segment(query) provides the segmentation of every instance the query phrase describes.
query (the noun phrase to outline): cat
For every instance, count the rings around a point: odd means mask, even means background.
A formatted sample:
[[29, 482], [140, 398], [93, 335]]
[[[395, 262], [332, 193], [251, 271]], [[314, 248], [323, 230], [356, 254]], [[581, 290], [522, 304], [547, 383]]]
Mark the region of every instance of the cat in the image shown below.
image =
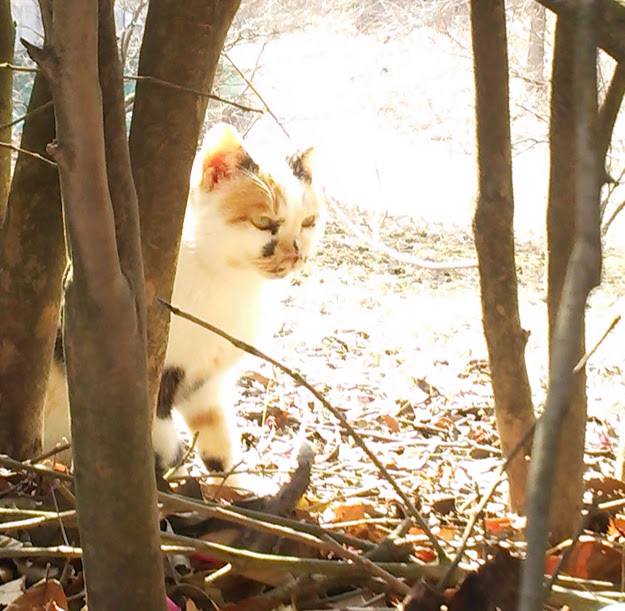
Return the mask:
[[[285, 160], [262, 160], [249, 154], [241, 137], [234, 127], [220, 122], [209, 131], [194, 162], [172, 299], [175, 305], [221, 328], [235, 337], [254, 344], [273, 331], [270, 320], [280, 294], [275, 284], [302, 266], [311, 253], [322, 231], [322, 201], [313, 183], [312, 166], [314, 148]], [[239, 462], [240, 450], [232, 394], [244, 363], [242, 352], [223, 339], [175, 315], [171, 320], [169, 338], [152, 435], [158, 468], [178, 464], [184, 449], [172, 418], [174, 409], [181, 415], [191, 434], [196, 435], [196, 449], [211, 471], [229, 472]], [[67, 392], [62, 361], [62, 346], [58, 340], [44, 404], [44, 450], [48, 450], [63, 437], [69, 438], [69, 422]], [[58, 406], [64, 406], [64, 416], [60, 415]]]

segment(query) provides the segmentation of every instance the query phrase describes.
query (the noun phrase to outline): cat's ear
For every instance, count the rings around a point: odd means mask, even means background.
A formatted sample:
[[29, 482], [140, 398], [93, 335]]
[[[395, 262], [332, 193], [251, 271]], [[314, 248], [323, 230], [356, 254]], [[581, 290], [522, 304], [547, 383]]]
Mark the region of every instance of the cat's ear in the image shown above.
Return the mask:
[[312, 168], [315, 154], [315, 148], [313, 147], [299, 153], [297, 153], [287, 158], [287, 162], [291, 168], [295, 176], [304, 182], [311, 183], [313, 178], [313, 172]]
[[196, 160], [196, 167], [194, 167], [195, 181], [193, 181], [196, 185], [206, 190], [212, 190], [220, 181], [233, 175], [242, 170], [257, 172], [258, 167], [244, 148], [241, 136], [233, 126], [223, 123], [218, 123], [207, 132], [200, 152]]

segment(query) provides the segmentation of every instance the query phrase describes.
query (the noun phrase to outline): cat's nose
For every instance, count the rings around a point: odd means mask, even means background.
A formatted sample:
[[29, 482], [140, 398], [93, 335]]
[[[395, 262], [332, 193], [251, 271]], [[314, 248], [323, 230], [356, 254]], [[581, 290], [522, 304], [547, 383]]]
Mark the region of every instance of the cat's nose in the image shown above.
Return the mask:
[[293, 243], [293, 247], [295, 252], [298, 253], [300, 252], [300, 249], [299, 244], [297, 240], [294, 240]]

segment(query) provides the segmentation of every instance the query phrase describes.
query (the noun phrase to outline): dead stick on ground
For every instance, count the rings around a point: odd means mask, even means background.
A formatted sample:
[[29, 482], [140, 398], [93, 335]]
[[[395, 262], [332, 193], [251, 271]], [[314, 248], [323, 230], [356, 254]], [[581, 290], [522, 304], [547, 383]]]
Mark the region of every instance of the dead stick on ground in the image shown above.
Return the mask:
[[186, 312], [157, 296], [157, 300], [173, 313], [216, 334], [241, 350], [266, 361], [277, 367], [289, 376], [297, 383], [311, 392], [334, 417], [338, 419], [345, 430], [375, 465], [383, 477], [392, 487], [404, 503], [409, 514], [413, 517], [429, 538], [441, 561], [447, 560], [447, 556], [426, 522], [414, 505], [389, 472], [348, 421], [344, 414], [329, 403], [322, 393], [309, 384], [302, 375], [294, 371], [247, 343], [235, 338], [217, 327], [191, 314]]
[[[540, 417], [527, 429], [510, 454], [500, 468], [498, 476], [484, 496], [466, 526], [455, 556], [445, 575], [438, 585], [439, 591], [442, 591], [446, 586], [455, 568], [460, 561], [474, 527], [479, 517], [498, 486], [503, 481], [505, 472], [510, 463], [527, 443], [533, 434], [542, 417]], [[620, 320], [622, 316], [618, 315], [611, 323], [606, 330], [592, 348], [587, 352], [583, 356], [573, 369], [574, 374], [579, 373], [585, 365], [589, 359], [595, 352]], [[549, 588], [553, 585], [554, 581], [553, 579]]]

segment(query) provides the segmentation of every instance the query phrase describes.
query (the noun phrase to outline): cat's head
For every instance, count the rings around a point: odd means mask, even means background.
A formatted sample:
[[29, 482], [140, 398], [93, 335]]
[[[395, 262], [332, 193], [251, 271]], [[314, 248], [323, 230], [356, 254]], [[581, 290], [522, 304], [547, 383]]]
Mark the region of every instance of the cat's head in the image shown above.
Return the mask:
[[303, 265], [322, 230], [322, 202], [313, 185], [312, 166], [313, 148], [284, 160], [267, 162], [260, 158], [254, 159], [247, 151], [237, 131], [229, 125], [217, 124], [207, 134], [200, 152], [196, 158], [192, 174], [189, 202], [190, 228], [195, 248], [209, 257], [217, 257], [229, 267], [253, 270], [268, 278], [281, 278]]

